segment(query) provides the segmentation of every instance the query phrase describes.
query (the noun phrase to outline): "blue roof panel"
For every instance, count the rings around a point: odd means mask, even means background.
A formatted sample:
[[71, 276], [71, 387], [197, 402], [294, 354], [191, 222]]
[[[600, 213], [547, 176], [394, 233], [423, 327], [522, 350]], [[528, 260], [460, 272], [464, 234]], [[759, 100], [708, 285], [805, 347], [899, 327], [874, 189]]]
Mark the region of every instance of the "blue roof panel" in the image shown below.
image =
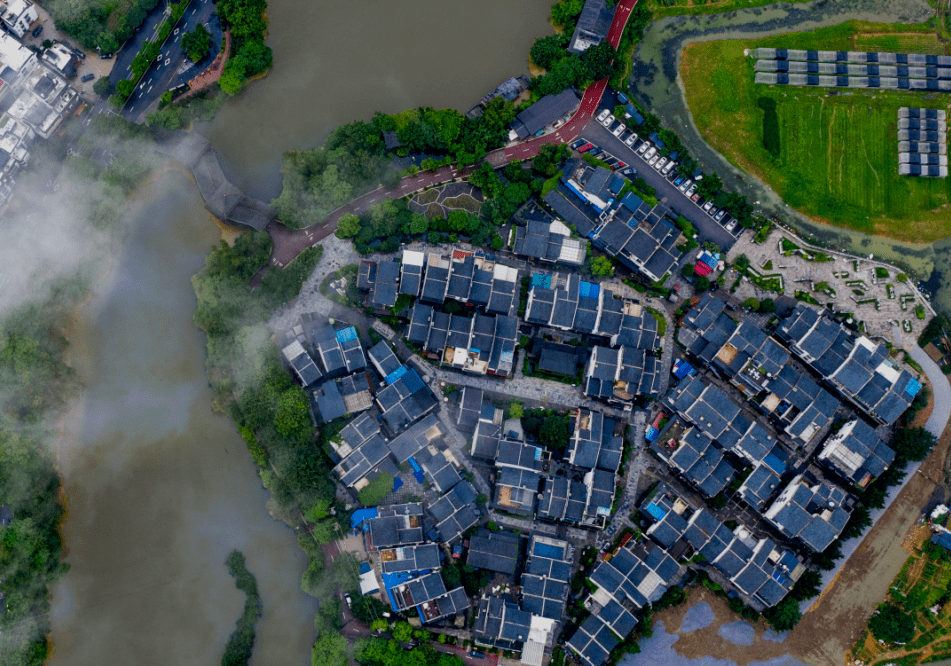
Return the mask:
[[341, 343], [347, 342], [356, 339], [358, 336], [355, 327], [351, 326], [350, 327], [336, 331], [336, 337], [337, 341]]

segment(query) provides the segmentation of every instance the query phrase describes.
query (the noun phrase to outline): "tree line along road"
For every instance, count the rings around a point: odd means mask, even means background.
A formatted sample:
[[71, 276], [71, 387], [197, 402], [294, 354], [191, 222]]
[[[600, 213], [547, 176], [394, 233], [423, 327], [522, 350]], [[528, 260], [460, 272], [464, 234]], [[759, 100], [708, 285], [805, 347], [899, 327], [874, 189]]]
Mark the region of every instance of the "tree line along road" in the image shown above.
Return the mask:
[[[432, 186], [467, 177], [476, 170], [476, 164], [461, 169], [444, 166], [434, 172], [419, 173], [404, 177], [396, 188], [389, 190], [382, 186], [355, 199], [348, 204], [333, 211], [323, 225], [297, 230], [290, 229], [275, 219], [265, 228], [274, 243], [269, 263], [252, 278], [252, 284], [258, 284], [269, 266], [284, 267], [305, 249], [319, 243], [336, 231], [338, 221], [346, 214], [361, 214], [371, 206], [385, 199], [400, 198]], [[568, 122], [553, 133], [490, 152], [484, 159], [497, 169], [514, 160], [526, 160], [535, 157], [543, 145], [567, 143], [577, 138], [593, 116], [607, 88], [608, 82], [606, 78], [592, 84], [585, 90], [578, 110]], [[621, 0], [617, 6], [607, 40], [613, 47], [617, 48], [629, 17], [638, 0]]]

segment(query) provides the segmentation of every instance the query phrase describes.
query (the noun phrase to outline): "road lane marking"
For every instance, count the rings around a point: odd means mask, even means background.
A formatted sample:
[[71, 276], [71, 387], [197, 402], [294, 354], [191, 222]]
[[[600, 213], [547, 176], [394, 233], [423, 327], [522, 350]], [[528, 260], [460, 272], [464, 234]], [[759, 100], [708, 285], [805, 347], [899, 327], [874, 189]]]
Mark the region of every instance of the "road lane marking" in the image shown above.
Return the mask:
[[150, 85], [146, 92], [147, 94], [151, 92], [153, 86]]

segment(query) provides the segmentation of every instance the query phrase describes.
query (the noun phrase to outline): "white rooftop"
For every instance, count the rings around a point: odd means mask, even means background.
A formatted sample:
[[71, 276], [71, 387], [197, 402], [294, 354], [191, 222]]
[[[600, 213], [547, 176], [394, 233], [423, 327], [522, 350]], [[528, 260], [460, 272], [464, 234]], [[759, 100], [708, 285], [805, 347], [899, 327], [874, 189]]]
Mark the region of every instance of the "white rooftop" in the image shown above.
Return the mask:
[[34, 56], [33, 52], [8, 33], [0, 33], [0, 62], [14, 70], [19, 72], [24, 66]]
[[494, 279], [509, 282], [515, 282], [518, 278], [518, 272], [517, 268], [498, 264], [496, 264], [494, 268], [493, 275]]
[[425, 254], [422, 252], [410, 250], [403, 250], [402, 261], [404, 264], [416, 266], [424, 266]]

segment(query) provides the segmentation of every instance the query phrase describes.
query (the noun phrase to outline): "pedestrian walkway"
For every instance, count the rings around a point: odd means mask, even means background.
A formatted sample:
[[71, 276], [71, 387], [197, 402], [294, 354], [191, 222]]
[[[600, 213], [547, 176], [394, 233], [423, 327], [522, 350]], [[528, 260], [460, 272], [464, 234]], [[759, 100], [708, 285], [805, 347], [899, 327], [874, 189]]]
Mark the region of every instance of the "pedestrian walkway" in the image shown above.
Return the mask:
[[174, 101], [179, 102], [191, 98], [201, 91], [219, 80], [223, 72], [223, 70], [230, 56], [231, 36], [230, 29], [224, 32], [225, 40], [225, 44], [224, 48], [216, 57], [211, 66], [194, 78], [188, 83], [189, 91]]
[[535, 521], [527, 519], [522, 519], [492, 511], [490, 511], [490, 519], [503, 525], [529, 533], [536, 532], [557, 536], [558, 530], [557, 526], [539, 521]]

